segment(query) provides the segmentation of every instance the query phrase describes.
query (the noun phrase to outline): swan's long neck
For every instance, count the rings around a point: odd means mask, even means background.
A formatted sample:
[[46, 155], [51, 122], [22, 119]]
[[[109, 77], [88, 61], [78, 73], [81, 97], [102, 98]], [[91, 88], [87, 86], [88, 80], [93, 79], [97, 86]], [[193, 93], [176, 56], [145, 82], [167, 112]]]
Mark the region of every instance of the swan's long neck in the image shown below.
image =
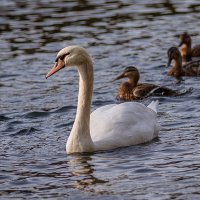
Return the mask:
[[69, 137], [67, 143], [66, 147], [67, 153], [84, 152], [89, 152], [94, 151], [94, 145], [91, 138], [90, 133], [90, 110], [92, 97], [93, 87], [93, 69], [92, 62], [90, 58], [88, 58], [88, 61], [81, 66], [78, 67], [79, 77], [80, 77], [79, 82], [79, 89], [78, 100], [76, 116], [74, 124]]

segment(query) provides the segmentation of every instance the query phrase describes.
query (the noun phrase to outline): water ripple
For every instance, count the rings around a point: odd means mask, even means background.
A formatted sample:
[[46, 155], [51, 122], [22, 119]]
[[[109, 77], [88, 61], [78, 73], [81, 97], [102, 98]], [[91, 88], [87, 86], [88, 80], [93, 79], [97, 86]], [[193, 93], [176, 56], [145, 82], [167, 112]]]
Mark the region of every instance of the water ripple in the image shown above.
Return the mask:
[[[200, 172], [199, 149], [200, 110], [199, 105], [200, 94], [199, 85], [199, 77], [186, 77], [179, 85], [174, 78], [167, 76], [167, 51], [169, 47], [179, 43], [178, 35], [182, 32], [188, 31], [192, 35], [193, 45], [199, 44], [200, 8], [199, 0], [185, 1], [169, 1], [161, 0], [157, 2], [153, 1], [137, 0], [133, 2], [129, 0], [120, 1], [94, 0], [67, 1], [55, 0], [28, 1], [2, 0], [0, 10], [1, 23], [0, 56], [0, 106], [1, 110], [0, 119], [0, 160], [0, 193], [1, 199], [64, 199], [157, 199], [161, 200], [172, 199], [199, 199], [199, 176]], [[65, 150], [66, 141], [70, 133], [75, 118], [78, 88], [78, 73], [74, 70], [65, 70], [46, 80], [45, 75], [54, 62], [58, 50], [70, 44], [77, 44], [87, 48], [93, 58], [94, 68], [94, 91], [92, 105], [92, 110], [106, 104], [119, 103], [116, 99], [116, 92], [120, 82], [112, 83], [112, 79], [118, 75], [125, 67], [135, 65], [140, 70], [141, 82], [147, 82], [169, 87], [181, 92], [183, 95], [173, 97], [151, 96], [139, 102], [147, 105], [153, 100], [159, 100], [159, 108], [158, 119], [161, 129], [159, 138], [147, 144], [128, 147], [100, 153], [66, 155]]]
[[23, 116], [26, 118], [35, 118], [46, 117], [50, 114], [48, 112], [44, 112], [34, 111], [33, 112], [29, 112]]

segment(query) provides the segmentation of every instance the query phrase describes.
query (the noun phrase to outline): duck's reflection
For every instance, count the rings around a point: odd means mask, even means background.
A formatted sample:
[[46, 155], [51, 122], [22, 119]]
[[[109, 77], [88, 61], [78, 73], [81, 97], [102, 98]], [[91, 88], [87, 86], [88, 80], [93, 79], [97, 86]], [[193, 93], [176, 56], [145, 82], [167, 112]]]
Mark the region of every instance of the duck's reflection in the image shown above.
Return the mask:
[[92, 158], [90, 155], [86, 154], [75, 154], [77, 155], [70, 156], [69, 167], [69, 171], [71, 172], [73, 180], [75, 181], [75, 187], [79, 189], [84, 189], [88, 186], [98, 184], [107, 182], [107, 181], [99, 179], [94, 176], [94, 170], [95, 172], [94, 166], [92, 163]]

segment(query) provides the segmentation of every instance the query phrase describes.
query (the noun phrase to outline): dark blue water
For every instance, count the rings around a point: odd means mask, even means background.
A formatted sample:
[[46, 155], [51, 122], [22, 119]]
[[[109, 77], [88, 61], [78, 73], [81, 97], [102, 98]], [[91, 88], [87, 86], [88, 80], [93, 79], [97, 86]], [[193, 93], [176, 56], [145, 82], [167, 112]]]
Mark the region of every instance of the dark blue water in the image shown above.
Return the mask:
[[[187, 78], [181, 84], [177, 84], [174, 78], [167, 76], [167, 70], [164, 66], [167, 62], [167, 48], [179, 43], [178, 34], [187, 31], [192, 35], [194, 45], [200, 43], [200, 4], [199, 0], [183, 1], [157, 0], [159, 1], [129, 0], [97, 0], [61, 1], [51, 0], [33, 1], [29, 0], [25, 1], [3, 0], [0, 7], [0, 135], [0, 199], [139, 199], [143, 200], [192, 199], [200, 199], [200, 100], [199, 77]], [[184, 95], [176, 97], [150, 97], [141, 102], [146, 105], [155, 99], [159, 99], [160, 105], [158, 117], [161, 128], [159, 139], [147, 144], [123, 148], [103, 153], [72, 155], [65, 155], [65, 144], [74, 120], [76, 108], [78, 85], [78, 73], [74, 70], [65, 70], [46, 80], [45, 75], [54, 63], [55, 56], [60, 49], [73, 43], [85, 47], [93, 57], [95, 72], [94, 94], [93, 98], [92, 109], [111, 103], [115, 103], [116, 90], [120, 82], [111, 82], [126, 66], [134, 65], [139, 68], [141, 75], [141, 82], [149, 82], [167, 86], [179, 90], [193, 90]]]

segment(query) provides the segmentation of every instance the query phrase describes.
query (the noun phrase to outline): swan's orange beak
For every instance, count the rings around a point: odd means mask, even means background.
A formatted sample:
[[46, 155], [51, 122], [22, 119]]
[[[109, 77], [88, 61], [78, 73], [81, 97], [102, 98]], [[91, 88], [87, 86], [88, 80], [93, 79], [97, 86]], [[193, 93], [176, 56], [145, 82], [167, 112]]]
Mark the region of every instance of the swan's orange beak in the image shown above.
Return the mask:
[[58, 59], [57, 63], [56, 61], [54, 65], [47, 74], [46, 77], [46, 79], [52, 75], [60, 70], [65, 67], [65, 64], [62, 60]]

